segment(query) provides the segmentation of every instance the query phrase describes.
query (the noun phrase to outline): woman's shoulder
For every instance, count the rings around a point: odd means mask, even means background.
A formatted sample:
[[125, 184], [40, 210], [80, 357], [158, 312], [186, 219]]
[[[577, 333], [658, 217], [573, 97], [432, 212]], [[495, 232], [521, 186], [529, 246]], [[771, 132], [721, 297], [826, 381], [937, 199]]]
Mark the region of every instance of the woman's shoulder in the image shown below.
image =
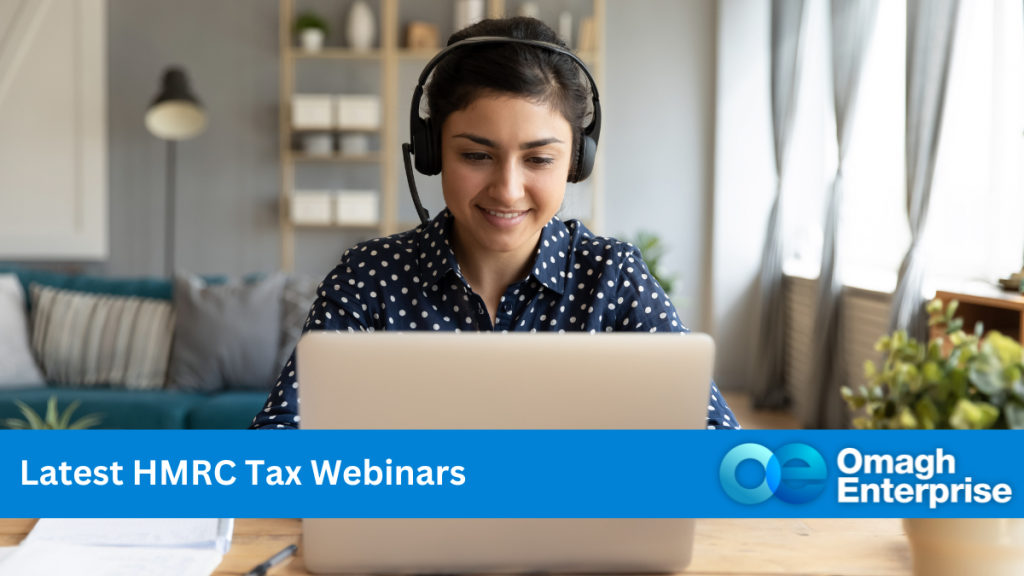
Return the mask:
[[564, 221], [565, 226], [569, 232], [569, 245], [578, 264], [589, 263], [596, 268], [612, 265], [618, 270], [623, 270], [631, 265], [638, 265], [646, 274], [646, 266], [643, 262], [640, 252], [632, 243], [609, 236], [599, 235], [588, 229], [584, 223], [576, 218]]
[[421, 228], [417, 228], [388, 236], [373, 238], [358, 243], [345, 250], [341, 257], [339, 265], [363, 264], [368, 265], [372, 262], [392, 260], [415, 259], [417, 245]]
[[[585, 292], [583, 296], [600, 300], [606, 298], [609, 292], [615, 294], [615, 305], [620, 307], [626, 305], [625, 315], [632, 315], [629, 325], [662, 331], [687, 332], [671, 302], [656, 278], [651, 274], [638, 248], [631, 243], [608, 236], [596, 235], [578, 220], [569, 220], [564, 223], [571, 233], [570, 240], [572, 254], [571, 277], [581, 291], [591, 286], [595, 289]], [[591, 282], [596, 277], [596, 283]]]

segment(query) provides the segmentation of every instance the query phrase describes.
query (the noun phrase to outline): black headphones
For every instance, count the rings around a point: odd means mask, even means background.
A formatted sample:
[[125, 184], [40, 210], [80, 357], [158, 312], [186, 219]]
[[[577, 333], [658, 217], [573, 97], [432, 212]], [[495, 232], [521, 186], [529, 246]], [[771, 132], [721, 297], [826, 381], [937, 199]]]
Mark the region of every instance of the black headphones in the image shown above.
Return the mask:
[[429, 215], [420, 202], [412, 171], [411, 154], [415, 155], [415, 168], [422, 174], [430, 176], [441, 173], [441, 154], [437, 146], [437, 134], [430, 118], [421, 118], [419, 114], [420, 104], [427, 79], [438, 63], [454, 51], [463, 47], [491, 44], [522, 44], [545, 49], [565, 55], [572, 59], [584, 73], [590, 84], [592, 96], [593, 112], [590, 124], [584, 128], [575, 151], [575, 168], [568, 174], [568, 181], [574, 183], [582, 181], [589, 177], [593, 169], [601, 127], [601, 112], [597, 85], [586, 65], [572, 52], [556, 44], [535, 40], [508, 37], [480, 36], [466, 39], [449, 45], [432, 58], [423, 69], [413, 95], [410, 113], [410, 134], [411, 144], [402, 144], [406, 172], [411, 194], [418, 214], [423, 224], [429, 220]]

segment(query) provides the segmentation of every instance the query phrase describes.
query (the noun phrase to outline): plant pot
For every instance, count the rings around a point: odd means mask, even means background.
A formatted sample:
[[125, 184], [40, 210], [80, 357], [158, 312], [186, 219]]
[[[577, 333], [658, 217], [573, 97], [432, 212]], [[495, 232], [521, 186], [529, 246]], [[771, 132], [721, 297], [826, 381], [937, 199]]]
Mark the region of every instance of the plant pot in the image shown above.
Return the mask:
[[350, 47], [355, 50], [364, 51], [372, 49], [376, 34], [376, 24], [372, 10], [364, 0], [358, 0], [352, 4], [348, 15], [346, 33], [347, 40]]
[[318, 52], [322, 49], [325, 35], [323, 31], [318, 28], [308, 28], [301, 31], [300, 35], [300, 39], [303, 50], [307, 52], [314, 53]]
[[1011, 576], [1024, 574], [1024, 519], [903, 519], [903, 526], [912, 548], [914, 576], [958, 576], [968, 574], [983, 574], [987, 576]]

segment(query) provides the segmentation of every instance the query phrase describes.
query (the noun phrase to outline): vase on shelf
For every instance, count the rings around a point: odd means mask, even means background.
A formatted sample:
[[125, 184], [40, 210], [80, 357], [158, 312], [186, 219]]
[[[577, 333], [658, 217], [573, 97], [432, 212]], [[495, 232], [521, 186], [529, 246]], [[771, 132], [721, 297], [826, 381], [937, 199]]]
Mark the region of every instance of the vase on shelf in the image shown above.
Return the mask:
[[351, 5], [347, 20], [346, 35], [349, 47], [355, 50], [364, 51], [372, 49], [376, 34], [376, 24], [374, 15], [369, 5], [363, 0], [358, 0]]
[[320, 52], [323, 46], [325, 35], [322, 29], [316, 28], [307, 28], [301, 31], [300, 36], [301, 45], [304, 51], [310, 53], [315, 53]]

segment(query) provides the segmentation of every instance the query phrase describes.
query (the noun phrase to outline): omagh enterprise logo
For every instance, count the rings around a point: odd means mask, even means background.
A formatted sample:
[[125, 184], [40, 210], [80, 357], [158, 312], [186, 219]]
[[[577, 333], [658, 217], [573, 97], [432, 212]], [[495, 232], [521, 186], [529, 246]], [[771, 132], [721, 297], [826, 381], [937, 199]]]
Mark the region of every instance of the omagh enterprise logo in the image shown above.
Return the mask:
[[[759, 444], [747, 443], [735, 447], [726, 454], [721, 463], [719, 474], [722, 487], [731, 498], [742, 504], [759, 504], [774, 496], [785, 502], [792, 504], [806, 503], [818, 496], [824, 489], [827, 471], [824, 459], [818, 451], [805, 444], [793, 443], [783, 446], [774, 452]], [[746, 477], [746, 486], [737, 478], [741, 465], [748, 461], [755, 462], [753, 476], [758, 477], [763, 467], [763, 480], [758, 484], [750, 481], [749, 474], [739, 474]]]

